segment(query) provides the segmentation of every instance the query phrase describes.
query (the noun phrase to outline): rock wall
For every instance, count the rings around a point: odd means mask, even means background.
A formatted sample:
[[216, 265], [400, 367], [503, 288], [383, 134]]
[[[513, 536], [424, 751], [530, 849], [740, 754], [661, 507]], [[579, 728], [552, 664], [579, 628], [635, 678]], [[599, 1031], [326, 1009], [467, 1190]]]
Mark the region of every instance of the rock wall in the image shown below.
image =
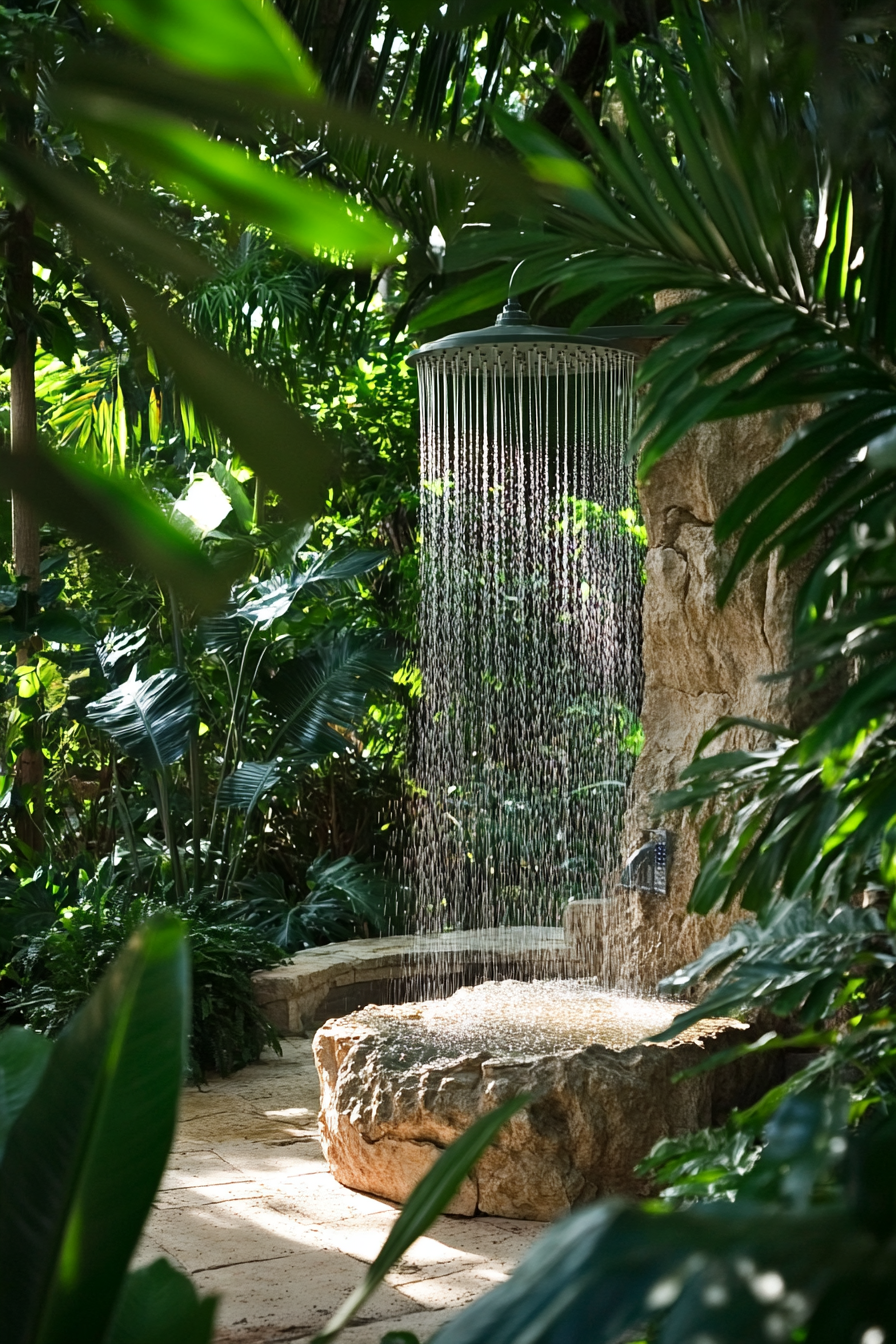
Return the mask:
[[[799, 728], [807, 715], [806, 699], [795, 679], [762, 680], [789, 667], [794, 603], [807, 566], [780, 567], [776, 556], [748, 567], [723, 610], [716, 605], [717, 585], [734, 548], [720, 548], [713, 535], [714, 523], [740, 488], [777, 454], [782, 443], [805, 417], [804, 413], [768, 414], [697, 426], [659, 463], [639, 490], [648, 539], [643, 624], [645, 746], [636, 768], [625, 828], [625, 854], [634, 851], [658, 822], [652, 806], [655, 796], [676, 786], [681, 770], [692, 760], [701, 737], [722, 716], [739, 715]], [[614, 897], [616, 938], [626, 943], [630, 987], [652, 988], [662, 976], [690, 961], [729, 927], [736, 914], [703, 918], [685, 911], [697, 873], [699, 824], [680, 812], [662, 819], [673, 834], [666, 898], [618, 891]], [[711, 751], [759, 745], [762, 734], [738, 728], [716, 741]]]

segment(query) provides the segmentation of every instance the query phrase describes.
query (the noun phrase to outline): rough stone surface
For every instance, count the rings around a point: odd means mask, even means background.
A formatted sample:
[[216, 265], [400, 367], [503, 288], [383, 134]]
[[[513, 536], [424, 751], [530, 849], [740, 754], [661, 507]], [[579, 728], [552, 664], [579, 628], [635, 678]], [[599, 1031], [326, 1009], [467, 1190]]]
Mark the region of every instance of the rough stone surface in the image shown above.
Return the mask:
[[[441, 1152], [477, 1118], [507, 1099], [527, 1092], [533, 1099], [504, 1129], [459, 1192], [448, 1212], [547, 1220], [607, 1193], [644, 1194], [647, 1188], [632, 1169], [660, 1137], [692, 1131], [718, 1121], [734, 1105], [755, 1100], [774, 1079], [774, 1065], [752, 1061], [673, 1083], [673, 1075], [700, 1062], [709, 1053], [743, 1040], [744, 1025], [720, 1020], [705, 1022], [666, 1045], [631, 1043], [602, 1027], [589, 1038], [559, 1015], [553, 1027], [538, 1020], [534, 1049], [527, 1050], [500, 1028], [487, 1025], [501, 1015], [491, 1009], [469, 1028], [477, 1036], [472, 1049], [454, 1039], [445, 1011], [476, 1019], [477, 997], [498, 989], [512, 1000], [509, 1021], [525, 1023], [527, 985], [506, 983], [463, 990], [441, 1003], [373, 1007], [326, 1024], [315, 1036], [314, 1051], [321, 1082], [320, 1126], [323, 1149], [333, 1176], [348, 1187], [402, 1202]], [[638, 1012], [646, 1020], [634, 1038], [664, 1029], [680, 1008], [652, 1001], [614, 1000], [621, 1021]], [[602, 1013], [614, 999], [594, 992]], [[615, 1043], [601, 1045], [595, 1034]]]
[[[723, 610], [716, 605], [716, 589], [734, 549], [719, 546], [713, 534], [714, 523], [743, 485], [776, 456], [782, 443], [807, 415], [805, 409], [796, 414], [768, 414], [698, 426], [659, 462], [639, 491], [648, 537], [643, 621], [644, 699], [642, 717], [646, 744], [637, 765], [625, 830], [626, 854], [648, 839], [649, 828], [658, 824], [653, 813], [653, 797], [676, 786], [681, 771], [693, 758], [702, 735], [723, 716], [737, 715], [797, 728], [804, 720], [808, 704], [795, 679], [762, 680], [785, 670], [790, 663], [792, 622], [797, 593], [805, 575], [805, 565], [781, 569], [776, 555], [748, 567]], [[738, 916], [705, 918], [687, 915], [686, 908], [698, 870], [698, 823], [678, 812], [664, 819], [674, 834], [667, 898], [618, 893], [622, 920], [639, 968], [639, 984], [646, 988], [695, 957]], [[759, 746], [764, 736], [752, 730], [736, 729], [716, 741], [711, 751]], [[656, 297], [658, 312], [680, 297], [671, 292]]]

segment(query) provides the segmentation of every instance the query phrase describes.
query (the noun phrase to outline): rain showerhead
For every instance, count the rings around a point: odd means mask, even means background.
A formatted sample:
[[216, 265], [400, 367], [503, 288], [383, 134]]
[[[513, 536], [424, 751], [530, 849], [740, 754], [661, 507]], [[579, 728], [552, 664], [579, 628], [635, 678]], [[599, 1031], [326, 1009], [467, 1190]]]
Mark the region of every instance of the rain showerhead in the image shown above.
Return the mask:
[[676, 331], [674, 326], [655, 327], [638, 324], [587, 328], [574, 334], [567, 329], [535, 324], [526, 310], [515, 299], [509, 299], [491, 327], [450, 334], [422, 346], [407, 357], [409, 363], [416, 364], [430, 357], [465, 352], [472, 357], [473, 367], [492, 367], [496, 362], [505, 363], [509, 347], [530, 353], [542, 353], [551, 362], [559, 354], [584, 357], [599, 349], [637, 354], [645, 340], [659, 339]]

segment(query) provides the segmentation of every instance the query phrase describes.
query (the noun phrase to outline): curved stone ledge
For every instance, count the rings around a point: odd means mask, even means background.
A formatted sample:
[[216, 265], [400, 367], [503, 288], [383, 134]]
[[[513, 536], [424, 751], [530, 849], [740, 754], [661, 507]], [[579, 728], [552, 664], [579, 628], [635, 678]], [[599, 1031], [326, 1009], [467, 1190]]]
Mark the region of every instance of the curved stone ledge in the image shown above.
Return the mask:
[[255, 999], [277, 1030], [284, 1034], [307, 1034], [329, 1018], [343, 1015], [371, 1003], [400, 1003], [421, 995], [421, 980], [431, 973], [444, 980], [442, 992], [499, 976], [523, 973], [529, 979], [534, 964], [542, 975], [569, 973], [573, 961], [562, 930], [523, 927], [511, 929], [490, 929], [422, 936], [409, 935], [351, 941], [303, 950], [282, 965], [253, 975]]

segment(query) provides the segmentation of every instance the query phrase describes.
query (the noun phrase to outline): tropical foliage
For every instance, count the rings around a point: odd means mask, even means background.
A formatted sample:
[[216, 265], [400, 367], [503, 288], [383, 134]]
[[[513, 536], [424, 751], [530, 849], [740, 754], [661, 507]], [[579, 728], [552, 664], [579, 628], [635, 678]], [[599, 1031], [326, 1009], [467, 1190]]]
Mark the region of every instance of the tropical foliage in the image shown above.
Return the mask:
[[[2, 168], [9, 189], [7, 219], [35, 281], [27, 294], [7, 267], [6, 304], [12, 455], [3, 470], [32, 471], [34, 481], [16, 480], [17, 517], [48, 509], [56, 523], [31, 533], [27, 555], [15, 530], [1, 630], [11, 699], [0, 797], [8, 938], [4, 944], [6, 1014], [55, 1031], [86, 993], [128, 929], [158, 904], [175, 902], [190, 922], [198, 968], [200, 927], [213, 991], [196, 997], [194, 1070], [246, 1061], [272, 1036], [251, 1002], [248, 972], [278, 956], [277, 946], [240, 926], [282, 908], [288, 948], [401, 925], [401, 898], [368, 863], [389, 847], [399, 793], [407, 696], [394, 682], [412, 626], [415, 573], [413, 383], [389, 330], [395, 303], [384, 305], [368, 263], [393, 257], [396, 236], [338, 182], [329, 188], [278, 162], [303, 132], [292, 119], [274, 154], [268, 97], [318, 97], [316, 77], [287, 27], [258, 20], [255, 6], [234, 4], [232, 17], [256, 53], [249, 61], [208, 44], [143, 26], [139, 5], [109, 12], [120, 28], [99, 27], [86, 12], [38, 2], [9, 11], [2, 45], [11, 110]], [[129, 144], [106, 142], [92, 102], [124, 52], [130, 32], [136, 65], [147, 74], [146, 35], [157, 52], [145, 96], [168, 98], [164, 116], [145, 109], [117, 123]], [[119, 265], [210, 383], [204, 400], [162, 343], [141, 326], [97, 265]], [[217, 113], [234, 97], [233, 80], [250, 80], [255, 101], [227, 142], [199, 130], [193, 105], [198, 61]], [[262, 479], [224, 404], [232, 393], [246, 433], [269, 458]], [[34, 424], [52, 455], [38, 456], [38, 437], [21, 437], [29, 369], [34, 378]], [[53, 892], [38, 922], [30, 919], [35, 887]], [[81, 105], [60, 81], [78, 68]], [[314, 528], [308, 518], [313, 499], [328, 506]], [[148, 163], [153, 152], [166, 157], [171, 176]], [[387, 424], [377, 412], [386, 391], [393, 411]]]
[[[190, 1279], [163, 1258], [135, 1271], [128, 1268], [161, 1178], [174, 1132], [184, 1059], [183, 1044], [189, 1015], [190, 959], [184, 925], [170, 914], [159, 914], [133, 934], [92, 995], [55, 1044], [38, 1033], [15, 1028], [0, 1034], [0, 1299], [6, 1338], [18, 1344], [104, 1340], [113, 1344], [167, 1338], [189, 1344], [205, 1344], [213, 1338], [216, 1298], [199, 1298]], [[453, 1197], [465, 1175], [520, 1103], [509, 1102], [483, 1118], [446, 1151], [414, 1193], [360, 1286], [320, 1337], [333, 1339], [352, 1318], [389, 1270]]]
[[[752, 723], [754, 750], [725, 751], [723, 721], [664, 808], [689, 807], [706, 820], [694, 911], [742, 904], [754, 916], [666, 984], [705, 995], [688, 1016], [764, 1009], [773, 1025], [749, 1050], [787, 1050], [804, 1064], [777, 1090], [718, 1130], [662, 1144], [645, 1163], [663, 1196], [643, 1206], [600, 1204], [552, 1228], [517, 1275], [452, 1321], [441, 1337], [521, 1340], [763, 1338], [882, 1342], [896, 1327], [893, 1292], [894, 832], [893, 513], [896, 494], [892, 19], [847, 0], [816, 7], [768, 2], [615, 6], [615, 16], [469, 5], [344, 7], [337, 21], [315, 5], [157, 5], [105, 0], [114, 27], [39, 0], [14, 10], [3, 36], [7, 266], [4, 289], [13, 448], [0, 465], [21, 519], [38, 508], [52, 524], [12, 533], [11, 566], [0, 588], [10, 690], [5, 799], [4, 1012], [57, 1031], [129, 936], [135, 940], [55, 1044], [14, 1028], [2, 1037], [5, 1118], [22, 1107], [0, 1174], [0, 1283], [19, 1339], [55, 1339], [84, 1306], [84, 1338], [133, 1338], [150, 1293], [197, 1339], [209, 1337], [211, 1309], [159, 1265], [122, 1280], [169, 1141], [187, 1007], [184, 931], [164, 916], [131, 933], [159, 902], [182, 907], [194, 953], [193, 1069], [231, 1067], [251, 1057], [266, 1038], [248, 1007], [249, 967], [316, 940], [396, 926], [401, 896], [382, 887], [378, 828], [393, 822], [415, 676], [401, 661], [413, 630], [415, 547], [412, 384], [401, 360], [403, 325], [455, 322], [504, 296], [512, 269], [538, 311], [588, 322], [643, 311], [657, 289], [681, 294], [661, 320], [682, 325], [643, 362], [636, 450], [645, 473], [697, 422], [806, 407], [806, 423], [731, 504], [716, 529], [731, 555], [720, 602], [757, 555], [806, 566], [794, 644], [813, 708], [805, 732]], [[406, 1211], [354, 1306], [433, 1210], [464, 1162], [448, 1155]], [[160, 1082], [139, 1153], [128, 1103], [132, 1027]], [[77, 1273], [57, 1273], [76, 1199], [90, 1214]], [[98, 1214], [127, 1163], [135, 1162], [134, 1196], [106, 1227]], [[35, 376], [35, 421], [52, 453], [22, 438], [22, 388]], [[21, 1231], [22, 1209], [37, 1207], [45, 1224]]]
[[[639, 375], [643, 396], [635, 446], [642, 475], [697, 422], [806, 406], [810, 414], [773, 462], [735, 496], [715, 529], [731, 556], [718, 596], [724, 604], [750, 559], [771, 555], [806, 566], [795, 631], [795, 666], [804, 671], [812, 720], [804, 731], [727, 719], [708, 734], [679, 791], [657, 801], [661, 810], [689, 807], [702, 818], [702, 864], [690, 907], [703, 914], [739, 902], [756, 915], [664, 983], [669, 992], [701, 990], [700, 1001], [676, 1026], [716, 1013], [762, 1009], [771, 1028], [758, 1041], [731, 1054], [784, 1049], [802, 1066], [750, 1111], [733, 1114], [724, 1128], [660, 1144], [641, 1169], [663, 1189], [663, 1200], [638, 1209], [612, 1203], [575, 1215], [552, 1230], [511, 1280], [458, 1317], [438, 1338], [528, 1340], [649, 1338], [661, 1340], [762, 1338], [883, 1341], [896, 1323], [889, 1257], [895, 1204], [891, 1170], [894, 1043], [893, 717], [896, 706], [890, 638], [895, 480], [888, 450], [894, 412], [892, 266], [893, 79], [891, 22], [843, 4], [817, 17], [797, 7], [739, 6], [737, 14], [683, 4], [661, 42], [618, 53], [614, 68], [615, 115], [598, 124], [570, 102], [588, 149], [586, 161], [530, 124], [501, 123], [554, 205], [541, 228], [513, 238], [481, 230], [454, 263], [516, 252], [544, 283], [543, 301], [577, 300], [583, 325], [623, 300], [661, 289], [679, 291], [680, 301], [660, 319], [682, 323], [644, 362]], [[724, 733], [734, 725], [752, 731], [756, 749], [724, 750]], [[641, 97], [647, 77], [660, 97]]]

